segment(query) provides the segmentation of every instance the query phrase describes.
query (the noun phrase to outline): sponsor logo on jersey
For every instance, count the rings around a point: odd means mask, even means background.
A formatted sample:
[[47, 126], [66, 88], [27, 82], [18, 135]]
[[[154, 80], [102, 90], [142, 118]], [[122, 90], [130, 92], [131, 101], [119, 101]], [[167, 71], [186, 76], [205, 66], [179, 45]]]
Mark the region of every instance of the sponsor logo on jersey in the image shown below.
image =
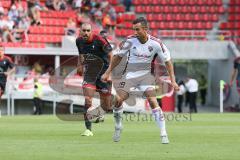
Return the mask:
[[153, 47], [152, 46], [148, 46], [149, 53], [150, 52], [154, 51], [153, 50]]
[[125, 84], [125, 82], [120, 82], [119, 84], [119, 88], [124, 88]]

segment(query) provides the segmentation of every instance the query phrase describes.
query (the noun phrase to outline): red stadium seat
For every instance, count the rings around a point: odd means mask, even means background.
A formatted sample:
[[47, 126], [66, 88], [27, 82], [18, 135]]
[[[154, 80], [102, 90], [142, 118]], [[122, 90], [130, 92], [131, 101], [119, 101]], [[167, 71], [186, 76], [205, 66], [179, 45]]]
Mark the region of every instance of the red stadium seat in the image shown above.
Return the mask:
[[147, 16], [146, 17], [148, 21], [152, 21], [156, 20], [156, 18], [155, 14], [147, 14]]
[[219, 17], [218, 18], [218, 14], [214, 14], [211, 16], [211, 20], [214, 21], [218, 21]]
[[151, 13], [152, 12], [152, 8], [154, 7], [151, 6], [146, 6], [145, 9], [146, 14], [147, 13]]
[[158, 1], [160, 5], [167, 5], [168, 1], [167, 3], [167, 0], [160, 0], [162, 1]]
[[203, 19], [201, 20], [205, 21], [209, 21], [209, 14], [203, 14]]
[[200, 14], [194, 14], [193, 16], [193, 20], [196, 21], [200, 21], [201, 19], [200, 18]]
[[156, 20], [161, 21], [165, 20], [164, 19], [163, 14], [157, 14]]
[[220, 29], [224, 30], [227, 29], [227, 22], [222, 22], [220, 25]]
[[149, 3], [148, 0], [142, 0], [141, 4], [146, 5], [150, 4]]
[[156, 22], [150, 22], [150, 28], [153, 29], [157, 29], [158, 27], [158, 23]]
[[158, 5], [159, 4], [158, 0], [153, 0], [152, 3], [154, 5]]
[[158, 13], [162, 12], [161, 11], [161, 10], [160, 6], [154, 6], [153, 8], [153, 12]]
[[134, 5], [140, 5], [141, 3], [141, 1], [137, 0], [133, 0], [132, 3]]

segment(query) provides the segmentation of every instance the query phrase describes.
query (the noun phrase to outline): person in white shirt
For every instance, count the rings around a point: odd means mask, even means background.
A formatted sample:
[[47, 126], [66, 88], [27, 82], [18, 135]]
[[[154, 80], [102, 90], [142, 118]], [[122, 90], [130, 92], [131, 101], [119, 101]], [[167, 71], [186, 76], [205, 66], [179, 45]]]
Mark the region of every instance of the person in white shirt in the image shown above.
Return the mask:
[[120, 141], [120, 137], [122, 129], [122, 119], [123, 109], [122, 105], [123, 101], [127, 100], [131, 92], [130, 88], [137, 88], [144, 93], [152, 109], [152, 112], [154, 116], [158, 126], [160, 129], [161, 139], [163, 144], [168, 144], [169, 142], [165, 126], [165, 122], [163, 113], [156, 99], [155, 90], [155, 78], [151, 74], [151, 63], [153, 59], [156, 54], [163, 60], [169, 73], [171, 83], [174, 89], [178, 90], [179, 88], [175, 80], [174, 71], [170, 56], [170, 53], [166, 46], [158, 39], [152, 36], [147, 33], [148, 27], [148, 23], [146, 19], [141, 17], [133, 21], [133, 29], [136, 35], [129, 36], [118, 52], [113, 57], [111, 61], [110, 65], [107, 70], [102, 76], [102, 81], [107, 81], [110, 77], [110, 75], [114, 68], [116, 68], [121, 61], [125, 56], [126, 62], [124, 68], [121, 79], [117, 83], [113, 81], [117, 94], [115, 97], [115, 101], [113, 109], [114, 116], [115, 122], [115, 131], [112, 139], [116, 142]]
[[193, 79], [188, 77], [189, 78], [186, 78], [185, 82], [185, 86], [189, 93], [189, 98], [190, 112], [191, 114], [194, 110], [195, 113], [197, 113], [197, 107], [196, 103], [197, 97], [198, 88], [198, 84], [197, 80]]

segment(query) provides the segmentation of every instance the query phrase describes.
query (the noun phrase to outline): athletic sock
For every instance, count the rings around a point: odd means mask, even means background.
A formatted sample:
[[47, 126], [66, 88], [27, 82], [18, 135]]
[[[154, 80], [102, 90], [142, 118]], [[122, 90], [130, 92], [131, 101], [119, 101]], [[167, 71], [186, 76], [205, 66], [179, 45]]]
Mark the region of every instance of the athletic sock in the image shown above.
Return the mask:
[[85, 119], [85, 125], [86, 129], [87, 129], [91, 131], [92, 127], [92, 123], [90, 121]]
[[122, 128], [122, 119], [123, 111], [123, 107], [122, 106], [119, 108], [115, 108], [114, 106], [113, 111], [113, 112], [115, 123], [115, 128], [119, 128], [118, 129]]
[[90, 130], [91, 132], [92, 127], [92, 123], [88, 120], [87, 115], [87, 109], [89, 108], [85, 107], [84, 110], [84, 115], [85, 125], [86, 129]]
[[157, 125], [160, 129], [160, 132], [161, 136], [166, 136], [167, 134], [166, 130], [165, 121], [164, 115], [160, 107], [156, 107], [158, 108], [152, 109], [152, 112], [155, 119], [154, 120], [156, 121]]

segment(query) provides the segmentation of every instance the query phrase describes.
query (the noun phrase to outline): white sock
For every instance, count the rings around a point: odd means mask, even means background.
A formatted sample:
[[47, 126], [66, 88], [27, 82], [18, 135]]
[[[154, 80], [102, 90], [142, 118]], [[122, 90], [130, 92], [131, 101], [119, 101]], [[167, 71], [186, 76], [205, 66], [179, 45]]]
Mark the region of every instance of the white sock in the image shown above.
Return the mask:
[[166, 130], [165, 121], [164, 115], [160, 107], [156, 107], [158, 108], [152, 109], [152, 113], [155, 119], [154, 120], [156, 121], [157, 125], [160, 129], [160, 132], [161, 136], [166, 136], [167, 134]]
[[122, 119], [123, 111], [123, 107], [122, 106], [119, 108], [115, 108], [114, 106], [113, 111], [113, 112], [115, 123], [115, 128], [122, 128]]

